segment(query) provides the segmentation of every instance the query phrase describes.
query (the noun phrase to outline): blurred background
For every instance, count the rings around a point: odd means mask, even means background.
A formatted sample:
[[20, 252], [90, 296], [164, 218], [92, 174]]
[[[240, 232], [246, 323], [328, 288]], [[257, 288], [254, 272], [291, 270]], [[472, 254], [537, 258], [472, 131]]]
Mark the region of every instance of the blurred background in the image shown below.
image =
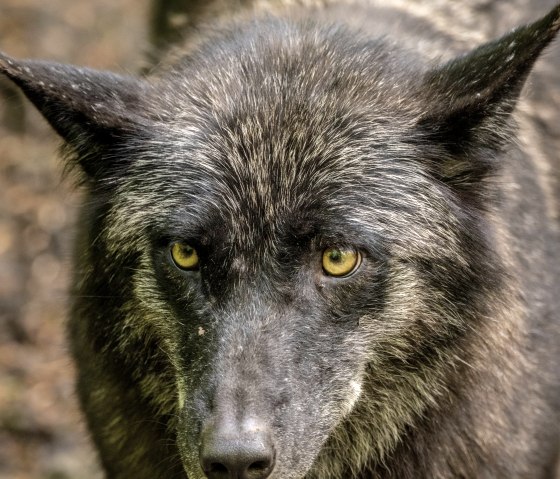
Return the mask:
[[[64, 322], [74, 219], [80, 195], [69, 180], [62, 180], [60, 160], [57, 155], [58, 138], [42, 118], [6, 80], [0, 78], [0, 479], [63, 479], [68, 478], [91, 479], [101, 477], [79, 413], [73, 389], [74, 375], [64, 336]], [[11, 56], [47, 59], [102, 69], [136, 72], [143, 66], [148, 46], [149, 0], [0, 0], [0, 49]]]

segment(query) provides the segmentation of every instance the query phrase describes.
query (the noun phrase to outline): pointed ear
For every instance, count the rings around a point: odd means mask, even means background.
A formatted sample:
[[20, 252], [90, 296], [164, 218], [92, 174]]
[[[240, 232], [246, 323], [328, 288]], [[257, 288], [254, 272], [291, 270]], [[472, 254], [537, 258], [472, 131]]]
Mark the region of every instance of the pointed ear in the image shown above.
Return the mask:
[[[543, 50], [554, 38], [560, 28], [560, 6], [556, 6], [547, 16], [536, 22], [517, 29], [498, 40], [486, 44], [427, 73], [422, 81], [422, 90], [428, 94], [426, 112], [419, 121], [420, 129], [428, 134], [428, 138], [435, 141], [453, 156], [473, 157], [482, 149], [498, 150], [511, 139], [510, 117], [525, 81], [535, 62]], [[460, 174], [460, 162], [455, 165], [445, 165]], [[462, 163], [465, 168], [469, 163]]]
[[0, 71], [17, 84], [26, 95], [75, 153], [82, 168], [88, 176], [95, 178], [102, 174], [109, 166], [103, 152], [137, 130], [145, 128], [149, 122], [142, 108], [143, 101], [149, 89], [148, 83], [136, 78], [105, 72], [42, 61], [17, 61], [0, 53]]

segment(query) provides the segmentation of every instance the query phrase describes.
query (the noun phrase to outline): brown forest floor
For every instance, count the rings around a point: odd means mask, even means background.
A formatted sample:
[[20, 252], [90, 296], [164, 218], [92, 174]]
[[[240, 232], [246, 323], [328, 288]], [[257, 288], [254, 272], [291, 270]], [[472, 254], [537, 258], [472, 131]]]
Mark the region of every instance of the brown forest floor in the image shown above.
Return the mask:
[[[63, 478], [91, 479], [100, 477], [94, 454], [89, 444], [73, 390], [74, 374], [64, 337], [64, 321], [69, 281], [69, 260], [71, 252], [72, 227], [79, 202], [79, 194], [68, 180], [62, 180], [61, 163], [57, 156], [58, 139], [45, 122], [3, 79], [0, 83], [0, 479]], [[32, 57], [122, 71], [138, 71], [146, 48], [148, 0], [0, 0], [0, 49], [14, 57]]]

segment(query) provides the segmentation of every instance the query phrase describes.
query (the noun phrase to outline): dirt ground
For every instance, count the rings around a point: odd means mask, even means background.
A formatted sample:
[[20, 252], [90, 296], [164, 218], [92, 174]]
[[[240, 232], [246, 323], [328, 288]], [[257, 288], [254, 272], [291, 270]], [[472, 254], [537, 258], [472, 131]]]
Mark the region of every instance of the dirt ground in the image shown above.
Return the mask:
[[[7, 81], [0, 81], [0, 479], [63, 478], [93, 479], [101, 477], [79, 413], [73, 389], [74, 373], [65, 342], [64, 325], [71, 250], [72, 229], [80, 196], [70, 181], [61, 179], [61, 161], [57, 157], [58, 139], [45, 122]], [[0, 0], [0, 49], [11, 56], [40, 58], [119, 71], [137, 71], [143, 63], [144, 54], [147, 50], [147, 26], [148, 0]]]

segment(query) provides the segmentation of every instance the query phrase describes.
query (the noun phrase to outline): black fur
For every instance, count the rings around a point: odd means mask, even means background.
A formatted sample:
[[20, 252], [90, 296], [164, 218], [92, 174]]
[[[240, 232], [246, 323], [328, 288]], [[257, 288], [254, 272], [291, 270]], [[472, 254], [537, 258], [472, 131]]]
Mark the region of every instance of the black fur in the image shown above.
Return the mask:
[[[560, 30], [560, 5], [538, 21], [466, 53], [453, 33], [438, 33], [437, 22], [421, 21], [395, 7], [355, 7], [336, 2], [319, 8], [304, 5], [269, 15], [259, 11], [213, 29], [198, 28], [197, 37], [147, 78], [134, 78], [43, 62], [0, 59], [0, 70], [18, 84], [65, 140], [69, 164], [81, 169], [87, 190], [76, 249], [74, 302], [69, 326], [71, 346], [79, 368], [78, 393], [108, 477], [129, 478], [353, 478], [554, 478], [559, 442], [558, 307], [560, 202], [558, 140], [536, 128], [534, 102], [522, 99], [523, 86], [539, 56]], [[362, 262], [350, 276], [330, 277], [321, 265], [323, 252], [332, 246], [357, 250]], [[177, 241], [196, 248], [200, 267], [184, 271], [175, 264], [169, 247]], [[246, 472], [233, 473], [234, 462], [250, 456]], [[550, 84], [550, 101], [558, 106], [558, 84]], [[524, 142], [516, 140], [516, 122]]]

